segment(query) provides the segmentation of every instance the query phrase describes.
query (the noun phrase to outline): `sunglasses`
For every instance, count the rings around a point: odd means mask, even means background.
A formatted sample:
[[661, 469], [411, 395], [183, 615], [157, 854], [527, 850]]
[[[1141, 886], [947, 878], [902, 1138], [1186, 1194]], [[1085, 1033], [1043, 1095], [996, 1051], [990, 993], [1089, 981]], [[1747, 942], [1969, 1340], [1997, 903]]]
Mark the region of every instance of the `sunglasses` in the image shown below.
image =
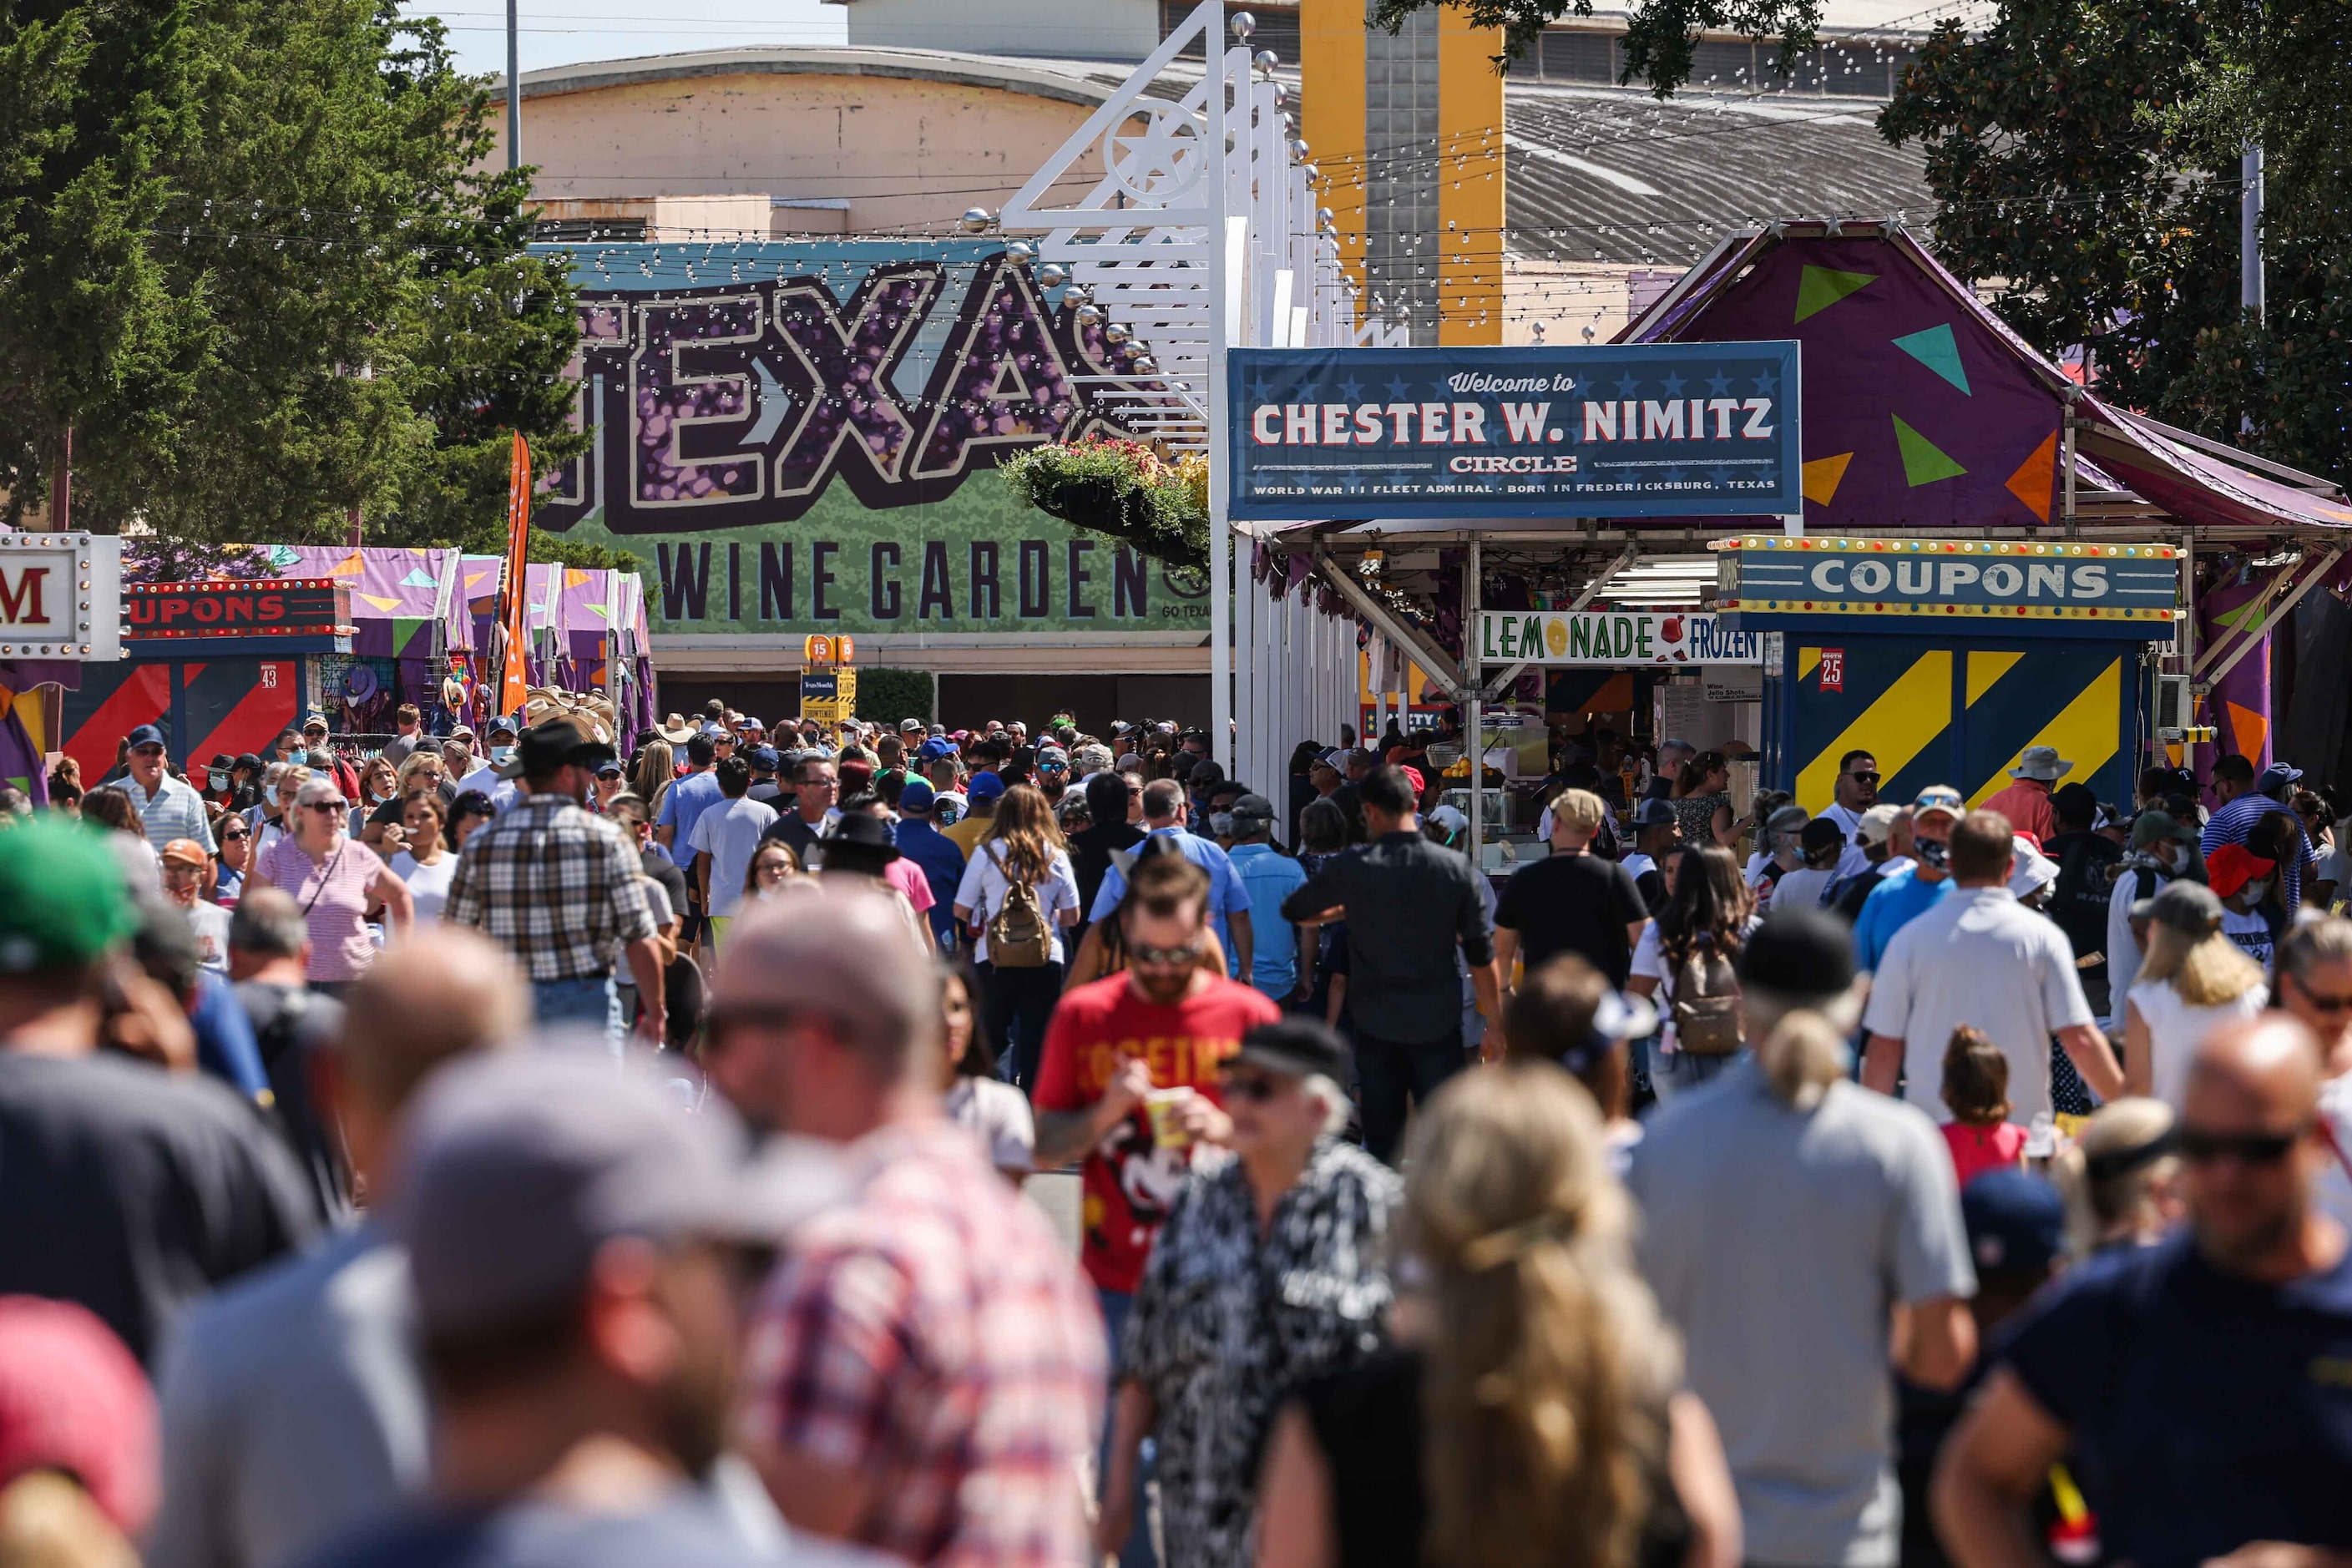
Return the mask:
[[224, 832], [219, 836], [222, 842], [235, 842], [244, 840], [251, 837], [249, 831], [241, 830], [231, 832]]
[[1273, 1078], [1257, 1074], [1228, 1074], [1222, 1079], [1221, 1090], [1225, 1100], [1264, 1104], [1276, 1098], [1285, 1087], [1284, 1083]]
[[1205, 940], [1198, 939], [1180, 946], [1163, 947], [1135, 945], [1129, 950], [1132, 963], [1154, 966], [1188, 966], [1197, 963], [1205, 950]]
[[2280, 1163], [2305, 1134], [2303, 1129], [2283, 1133], [2222, 1134], [2184, 1126], [2178, 1129], [2177, 1148], [2183, 1161], [2200, 1165], [2231, 1158], [2250, 1166], [2266, 1166]]
[[1855, 770], [1842, 776], [1851, 777], [1866, 783], [1876, 784], [1882, 775], [1874, 770]]
[[309, 804], [307, 808], [316, 812], [328, 813], [341, 813], [349, 811], [348, 803], [338, 799], [330, 801], [315, 801]]
[[2328, 995], [2310, 990], [2298, 981], [2295, 988], [2304, 998], [2305, 1005], [2315, 1011], [2330, 1014], [2352, 1011], [2352, 995]]

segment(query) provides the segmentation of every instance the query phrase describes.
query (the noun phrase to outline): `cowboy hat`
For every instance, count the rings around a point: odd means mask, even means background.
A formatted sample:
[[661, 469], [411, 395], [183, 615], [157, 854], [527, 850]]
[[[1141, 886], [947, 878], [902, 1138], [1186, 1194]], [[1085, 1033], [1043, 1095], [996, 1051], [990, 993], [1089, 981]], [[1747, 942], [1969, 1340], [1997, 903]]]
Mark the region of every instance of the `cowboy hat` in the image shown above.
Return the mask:
[[678, 712], [673, 711], [667, 715], [663, 722], [656, 726], [656, 731], [661, 738], [674, 746], [683, 745], [692, 739], [696, 731]]

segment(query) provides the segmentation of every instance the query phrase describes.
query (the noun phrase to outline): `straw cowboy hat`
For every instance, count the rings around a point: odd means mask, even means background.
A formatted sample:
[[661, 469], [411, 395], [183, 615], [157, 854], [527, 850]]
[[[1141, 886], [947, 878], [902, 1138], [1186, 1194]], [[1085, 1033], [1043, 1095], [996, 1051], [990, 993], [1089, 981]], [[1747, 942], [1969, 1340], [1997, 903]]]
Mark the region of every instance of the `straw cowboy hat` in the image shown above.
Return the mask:
[[2055, 747], [2043, 745], [2027, 747], [2021, 755], [2019, 763], [2009, 771], [2010, 777], [2053, 783], [2072, 771], [2073, 762], [2062, 760]]
[[671, 710], [661, 723], [656, 726], [656, 731], [661, 738], [674, 746], [685, 745], [696, 732], [685, 721], [682, 715]]

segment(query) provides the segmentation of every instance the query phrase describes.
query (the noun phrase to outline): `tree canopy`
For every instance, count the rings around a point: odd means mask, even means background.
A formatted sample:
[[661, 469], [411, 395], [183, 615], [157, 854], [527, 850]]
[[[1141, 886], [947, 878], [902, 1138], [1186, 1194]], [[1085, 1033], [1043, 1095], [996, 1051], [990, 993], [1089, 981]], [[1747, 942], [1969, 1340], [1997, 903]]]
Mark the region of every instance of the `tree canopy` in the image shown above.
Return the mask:
[[528, 173], [482, 168], [493, 146], [482, 87], [457, 75], [438, 22], [404, 18], [391, 0], [0, 0], [0, 482], [9, 520], [41, 501], [70, 426], [76, 524], [114, 530], [136, 521], [177, 539], [308, 542], [341, 537], [356, 506], [373, 542], [495, 547], [503, 531], [508, 443], [520, 426], [546, 467], [578, 450], [564, 370], [577, 342], [567, 269], [529, 255]]

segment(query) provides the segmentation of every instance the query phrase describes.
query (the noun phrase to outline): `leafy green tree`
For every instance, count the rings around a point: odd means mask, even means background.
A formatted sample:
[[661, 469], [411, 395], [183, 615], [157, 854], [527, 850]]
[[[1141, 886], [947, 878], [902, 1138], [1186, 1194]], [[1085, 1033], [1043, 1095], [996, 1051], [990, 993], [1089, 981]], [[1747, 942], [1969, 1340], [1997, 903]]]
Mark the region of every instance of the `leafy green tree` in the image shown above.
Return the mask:
[[[76, 521], [113, 528], [136, 521], [176, 538], [305, 542], [341, 538], [357, 508], [373, 542], [498, 547], [502, 536], [509, 440], [521, 427], [545, 468], [579, 450], [561, 373], [577, 343], [567, 271], [529, 255], [528, 174], [481, 169], [492, 148], [484, 91], [457, 74], [438, 23], [402, 18], [392, 0], [182, 0], [169, 30], [133, 28], [133, 5], [93, 1], [57, 8], [96, 78], [112, 55], [147, 63], [161, 110], [134, 100], [102, 124], [115, 142], [128, 142], [142, 110], [164, 126], [142, 142], [149, 181], [118, 223], [126, 276], [149, 283], [146, 335], [172, 351], [137, 395], [110, 398], [140, 415], [93, 426], [75, 416]], [[52, 457], [29, 442], [0, 454], [0, 478], [15, 505], [35, 499]], [[110, 387], [132, 384], [142, 361], [120, 347], [81, 358], [114, 368]], [[8, 0], [0, 0], [0, 62], [36, 50], [31, 28], [7, 33]], [[58, 239], [35, 269], [71, 275], [73, 247]], [[26, 341], [41, 345], [66, 336], [56, 315], [30, 323]], [[55, 184], [63, 175], [37, 150], [32, 174]], [[71, 341], [49, 351], [70, 363]]]

